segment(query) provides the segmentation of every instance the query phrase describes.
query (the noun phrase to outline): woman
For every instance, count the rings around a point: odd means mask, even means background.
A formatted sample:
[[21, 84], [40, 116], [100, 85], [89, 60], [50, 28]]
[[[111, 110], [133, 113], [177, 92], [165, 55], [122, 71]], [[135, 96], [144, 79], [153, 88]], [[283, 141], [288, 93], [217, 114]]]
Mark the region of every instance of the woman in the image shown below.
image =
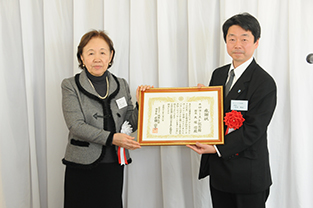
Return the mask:
[[[122, 207], [123, 165], [132, 162], [127, 151], [140, 148], [139, 143], [133, 140], [134, 138], [124, 133], [120, 133], [122, 124], [127, 120], [134, 131], [137, 129], [138, 103], [135, 109], [132, 104], [128, 85], [126, 81], [111, 74], [107, 69], [111, 67], [114, 59], [115, 51], [111, 39], [102, 31], [93, 30], [85, 34], [81, 39], [78, 49], [77, 56], [80, 68], [82, 68], [82, 72], [71, 78], [63, 80], [62, 85], [62, 104], [64, 117], [69, 131], [68, 142], [63, 162], [66, 166], [65, 177], [65, 188], [64, 207], [87, 208], [107, 207], [112, 208], [117, 208]], [[150, 88], [150, 86], [139, 86], [136, 93], [137, 101], [140, 90], [144, 90]], [[122, 153], [119, 159], [117, 153]], [[124, 156], [125, 160], [118, 160]], [[124, 149], [124, 152], [116, 150]]]

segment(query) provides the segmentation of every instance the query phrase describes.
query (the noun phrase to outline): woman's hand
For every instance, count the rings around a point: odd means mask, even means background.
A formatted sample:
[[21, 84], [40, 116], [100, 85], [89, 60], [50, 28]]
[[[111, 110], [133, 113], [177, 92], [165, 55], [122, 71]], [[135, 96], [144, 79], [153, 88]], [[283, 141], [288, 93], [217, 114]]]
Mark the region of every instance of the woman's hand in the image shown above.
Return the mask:
[[203, 144], [198, 142], [194, 145], [185, 145], [188, 147], [193, 150], [199, 154], [211, 153], [212, 154], [216, 153], [216, 150], [214, 146], [212, 145]]
[[146, 85], [141, 85], [140, 87], [139, 85], [136, 91], [136, 97], [138, 103], [139, 101], [139, 97], [140, 91], [145, 91], [147, 89], [154, 88], [154, 86]]
[[120, 133], [115, 133], [113, 136], [112, 144], [116, 145], [117, 146], [122, 147], [126, 149], [133, 150], [140, 148], [141, 148], [140, 144], [132, 139], [134, 139], [135, 138], [126, 134]]

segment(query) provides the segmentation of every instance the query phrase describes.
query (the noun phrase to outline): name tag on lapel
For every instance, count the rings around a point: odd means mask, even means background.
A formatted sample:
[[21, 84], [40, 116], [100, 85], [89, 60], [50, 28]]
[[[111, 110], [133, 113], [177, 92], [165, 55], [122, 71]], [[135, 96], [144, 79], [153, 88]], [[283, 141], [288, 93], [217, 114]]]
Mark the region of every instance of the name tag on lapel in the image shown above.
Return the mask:
[[125, 97], [123, 97], [117, 100], [116, 101], [118, 108], [121, 109], [127, 106], [127, 103]]
[[242, 111], [248, 111], [248, 100], [231, 100], [231, 110]]

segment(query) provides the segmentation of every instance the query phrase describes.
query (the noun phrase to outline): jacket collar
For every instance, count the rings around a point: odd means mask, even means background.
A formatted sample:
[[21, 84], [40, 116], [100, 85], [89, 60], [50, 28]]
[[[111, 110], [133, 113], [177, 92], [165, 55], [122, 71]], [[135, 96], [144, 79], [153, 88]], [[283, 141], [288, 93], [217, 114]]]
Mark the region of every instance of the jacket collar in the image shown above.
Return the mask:
[[225, 98], [224, 106], [224, 110], [227, 111], [230, 109], [230, 101], [233, 100], [237, 99], [240, 95], [242, 93], [246, 90], [248, 85], [246, 83], [250, 82], [252, 76], [257, 65], [257, 64], [254, 59], [253, 60], [249, 66], [247, 68], [236, 82], [228, 94]]
[[[83, 88], [89, 93], [93, 95], [98, 97], [99, 96], [98, 94], [91, 84], [89, 79], [88, 78], [86, 73], [85, 70], [82, 70], [79, 77], [79, 82], [82, 87]], [[116, 80], [114, 79], [112, 74], [108, 71], [109, 89], [109, 95], [110, 95], [118, 88]]]

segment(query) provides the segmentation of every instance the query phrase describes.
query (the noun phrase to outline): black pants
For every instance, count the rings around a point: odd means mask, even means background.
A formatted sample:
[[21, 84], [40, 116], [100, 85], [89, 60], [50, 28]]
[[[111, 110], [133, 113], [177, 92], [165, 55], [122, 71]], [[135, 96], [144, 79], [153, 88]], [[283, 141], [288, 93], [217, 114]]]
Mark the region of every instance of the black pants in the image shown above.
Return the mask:
[[267, 199], [269, 195], [269, 188], [265, 191], [257, 193], [251, 194], [240, 194], [223, 192], [218, 190], [214, 188], [210, 185], [211, 196], [212, 200], [213, 208], [265, 208], [265, 204]]
[[66, 167], [65, 176], [64, 208], [123, 208], [122, 201], [123, 177], [124, 166], [121, 166], [117, 163], [100, 163], [97, 167], [90, 169], [82, 169], [78, 168]]

